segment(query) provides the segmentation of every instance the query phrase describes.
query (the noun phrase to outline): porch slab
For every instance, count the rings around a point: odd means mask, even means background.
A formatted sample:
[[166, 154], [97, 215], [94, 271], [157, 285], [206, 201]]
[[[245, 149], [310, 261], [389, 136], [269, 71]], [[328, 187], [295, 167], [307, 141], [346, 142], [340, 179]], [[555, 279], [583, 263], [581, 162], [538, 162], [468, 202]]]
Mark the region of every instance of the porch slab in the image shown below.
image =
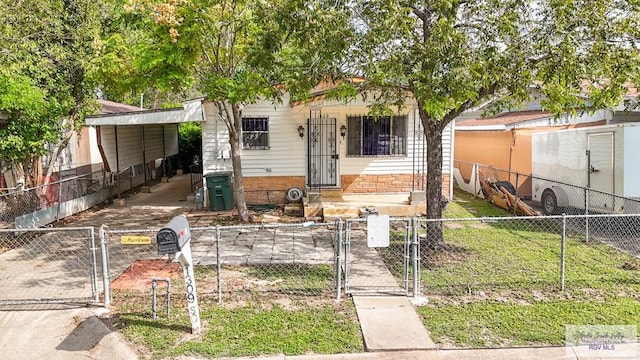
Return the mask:
[[378, 214], [399, 217], [410, 217], [423, 214], [426, 210], [426, 203], [417, 203], [411, 204], [409, 200], [410, 193], [401, 193], [399, 194], [343, 194], [342, 199], [338, 201], [332, 200], [324, 200], [321, 202], [324, 221], [329, 222], [333, 221], [337, 218], [347, 219], [360, 217], [360, 213], [359, 209], [368, 208], [376, 210]]

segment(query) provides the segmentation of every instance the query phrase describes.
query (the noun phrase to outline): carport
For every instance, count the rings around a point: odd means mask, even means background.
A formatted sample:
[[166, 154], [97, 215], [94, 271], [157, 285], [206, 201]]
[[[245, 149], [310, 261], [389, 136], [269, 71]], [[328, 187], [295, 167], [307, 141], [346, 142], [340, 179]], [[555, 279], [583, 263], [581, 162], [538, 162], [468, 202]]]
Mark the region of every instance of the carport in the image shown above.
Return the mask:
[[118, 194], [154, 179], [160, 178], [166, 175], [166, 158], [178, 154], [178, 124], [185, 122], [192, 122], [203, 121], [202, 99], [195, 99], [183, 102], [182, 108], [165, 109], [105, 114], [93, 116], [88, 116], [85, 120], [86, 126], [96, 126], [98, 149], [104, 165], [105, 171], [115, 174]]

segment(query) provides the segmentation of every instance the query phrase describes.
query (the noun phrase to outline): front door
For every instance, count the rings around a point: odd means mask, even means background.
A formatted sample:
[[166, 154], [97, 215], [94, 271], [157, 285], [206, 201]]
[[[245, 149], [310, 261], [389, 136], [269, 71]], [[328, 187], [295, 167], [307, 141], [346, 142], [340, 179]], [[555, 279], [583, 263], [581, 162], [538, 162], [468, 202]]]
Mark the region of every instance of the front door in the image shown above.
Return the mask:
[[337, 161], [339, 157], [337, 150], [336, 123], [336, 118], [331, 118], [322, 115], [320, 110], [311, 110], [307, 125], [308, 157], [308, 164], [307, 179], [309, 188], [334, 187], [338, 185], [338, 168]]

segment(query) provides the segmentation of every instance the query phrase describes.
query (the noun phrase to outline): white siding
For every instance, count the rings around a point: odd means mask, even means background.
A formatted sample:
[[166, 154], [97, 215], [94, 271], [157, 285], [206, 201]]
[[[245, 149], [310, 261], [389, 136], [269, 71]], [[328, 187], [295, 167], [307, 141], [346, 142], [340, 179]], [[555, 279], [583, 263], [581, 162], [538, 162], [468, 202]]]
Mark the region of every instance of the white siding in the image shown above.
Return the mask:
[[[365, 115], [369, 113], [367, 103], [361, 98], [346, 105], [342, 102], [318, 100], [310, 104], [300, 104], [290, 107], [285, 97], [283, 105], [275, 106], [269, 102], [261, 102], [245, 106], [243, 110], [243, 116], [269, 117], [269, 150], [242, 150], [243, 176], [305, 176], [307, 168], [306, 148], [307, 144], [307, 120], [311, 108], [320, 109], [323, 116], [337, 119], [337, 131], [339, 142], [339, 175], [372, 174], [412, 174], [427, 168], [422, 163], [425, 159], [422, 127], [415, 108], [415, 103], [410, 103], [400, 113], [408, 116], [407, 131], [407, 155], [400, 157], [347, 157], [347, 140], [339, 137], [339, 130], [349, 115]], [[230, 149], [226, 125], [220, 120], [214, 105], [208, 102], [204, 104], [205, 120], [203, 127], [203, 165], [205, 173], [220, 169], [231, 169]], [[443, 174], [450, 174], [452, 165], [453, 124], [445, 129], [443, 136]], [[297, 129], [301, 124], [305, 129], [305, 137], [300, 139]]]
[[[250, 117], [269, 117], [269, 149], [263, 150], [241, 149], [243, 176], [306, 176], [306, 137], [302, 139], [298, 136], [297, 128], [301, 125], [306, 128], [306, 120], [308, 116], [308, 111], [300, 111], [300, 108], [292, 108], [288, 105], [280, 106], [276, 109], [272, 103], [266, 101], [244, 107], [243, 116]], [[205, 103], [206, 120], [203, 124], [203, 164], [205, 173], [220, 169], [231, 169], [230, 146], [228, 142], [228, 132], [225, 124], [218, 118], [216, 109], [212, 103]]]
[[117, 171], [117, 162], [116, 158], [117, 154], [116, 150], [115, 131], [115, 126], [100, 126], [99, 129], [101, 137], [101, 142], [104, 153], [110, 169], [113, 172]]
[[178, 154], [179, 151], [178, 146], [178, 124], [170, 124], [168, 125], [164, 125], [164, 132], [165, 154], [167, 157]]
[[148, 162], [157, 159], [163, 158], [163, 130], [161, 125], [153, 125], [151, 126], [145, 126], [144, 129], [145, 159]]
[[205, 120], [202, 125], [202, 151], [203, 171], [205, 174], [209, 172], [222, 169], [231, 170], [230, 147], [228, 140], [228, 132], [224, 123], [218, 117], [217, 112], [213, 103], [208, 102], [203, 105], [205, 114]]
[[117, 126], [118, 155], [119, 169], [122, 170], [135, 165], [143, 164], [143, 147], [142, 126]]
[[640, 179], [640, 168], [637, 164], [640, 151], [640, 126], [635, 126], [631, 124], [625, 124], [623, 138], [620, 142], [620, 136], [615, 140], [616, 154], [615, 153], [616, 169], [616, 189], [623, 188], [622, 195], [627, 197], [640, 198], [640, 185], [637, 180]]
[[452, 121], [447, 125], [443, 131], [442, 140], [442, 149], [443, 155], [442, 174], [451, 174], [452, 170], [453, 162], [453, 153], [454, 145], [453, 147], [454, 135], [454, 130], [455, 122]]

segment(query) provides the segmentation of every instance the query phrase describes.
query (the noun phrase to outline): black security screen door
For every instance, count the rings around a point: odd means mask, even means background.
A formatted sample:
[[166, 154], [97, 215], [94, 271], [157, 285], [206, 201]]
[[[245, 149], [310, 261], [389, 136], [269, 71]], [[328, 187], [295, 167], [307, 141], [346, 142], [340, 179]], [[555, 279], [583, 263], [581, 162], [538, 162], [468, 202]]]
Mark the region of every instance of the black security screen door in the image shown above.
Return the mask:
[[307, 125], [308, 157], [308, 169], [307, 173], [308, 185], [311, 188], [328, 187], [337, 186], [338, 169], [337, 164], [338, 157], [337, 150], [336, 127], [336, 119], [327, 117], [322, 115], [320, 110], [311, 110]]

